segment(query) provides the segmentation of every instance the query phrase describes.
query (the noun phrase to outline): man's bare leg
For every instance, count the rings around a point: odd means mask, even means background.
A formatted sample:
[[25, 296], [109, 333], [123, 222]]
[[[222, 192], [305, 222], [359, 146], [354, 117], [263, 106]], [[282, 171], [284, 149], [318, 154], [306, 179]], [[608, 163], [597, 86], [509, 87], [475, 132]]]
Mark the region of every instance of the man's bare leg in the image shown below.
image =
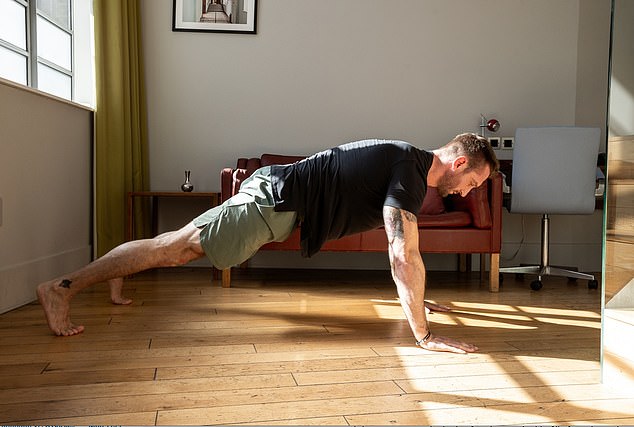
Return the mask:
[[96, 260], [77, 271], [41, 284], [37, 287], [37, 296], [44, 310], [49, 327], [54, 334], [64, 336], [74, 335], [82, 332], [85, 327], [72, 324], [70, 317], [70, 302], [73, 296], [82, 290], [94, 284], [122, 277], [152, 268], [178, 266], [199, 258], [204, 255], [199, 238], [200, 230], [191, 223], [176, 231], [163, 234], [154, 238], [127, 242], [115, 248], [102, 257]]
[[117, 278], [108, 280], [111, 302], [118, 305], [128, 305], [132, 303], [132, 299], [124, 297], [122, 294], [123, 284], [123, 280], [122, 276]]
[[[132, 304], [133, 300], [122, 295], [124, 279], [121, 277], [116, 278], [107, 281], [109, 287], [111, 302], [117, 305], [127, 305]], [[167, 232], [154, 237], [155, 239], [160, 238], [159, 239], [167, 236], [172, 232]]]

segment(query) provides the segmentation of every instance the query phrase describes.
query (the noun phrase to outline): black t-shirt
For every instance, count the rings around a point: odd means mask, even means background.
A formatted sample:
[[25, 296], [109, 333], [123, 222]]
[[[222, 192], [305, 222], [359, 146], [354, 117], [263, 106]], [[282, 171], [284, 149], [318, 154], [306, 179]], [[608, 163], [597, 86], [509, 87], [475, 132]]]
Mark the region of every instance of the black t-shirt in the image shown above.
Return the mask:
[[415, 147], [403, 141], [375, 140], [364, 140], [343, 145], [318, 153], [294, 164], [271, 166], [275, 211], [297, 211], [301, 224], [301, 235], [302, 255], [311, 256], [318, 252], [325, 241], [376, 228], [383, 225], [382, 208], [386, 205], [406, 210], [417, 216], [426, 192], [426, 178], [433, 159], [433, 154]]

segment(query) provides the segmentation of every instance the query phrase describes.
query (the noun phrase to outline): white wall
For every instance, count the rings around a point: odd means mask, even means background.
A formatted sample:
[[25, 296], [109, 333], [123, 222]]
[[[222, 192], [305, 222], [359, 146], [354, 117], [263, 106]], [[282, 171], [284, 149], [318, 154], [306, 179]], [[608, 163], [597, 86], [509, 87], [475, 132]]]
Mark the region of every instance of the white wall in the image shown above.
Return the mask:
[[82, 266], [91, 259], [91, 176], [92, 112], [88, 110], [0, 80], [0, 313], [34, 300], [36, 285]]
[[611, 4], [610, 0], [580, 0], [578, 38], [578, 47], [576, 97], [576, 113], [575, 124], [581, 126], [602, 127], [602, 143], [600, 148], [601, 152], [606, 152], [606, 141], [607, 137], [605, 132], [607, 116], [608, 73], [609, 69], [610, 21]]
[[[605, 95], [600, 88], [607, 78], [607, 51], [602, 52], [601, 40], [608, 41], [609, 23], [609, 1], [565, 0], [400, 0], [390, 5], [374, 0], [319, 1], [295, 0], [259, 0], [257, 35], [171, 32], [171, 0], [146, 0], [142, 2], [143, 30], [148, 97], [151, 180], [152, 190], [177, 190], [183, 179], [183, 171], [190, 168], [196, 191], [218, 191], [220, 168], [234, 165], [238, 156], [257, 156], [264, 152], [307, 154], [348, 141], [371, 137], [403, 139], [423, 148], [436, 148], [461, 131], [479, 131], [480, 113], [501, 120], [500, 136], [512, 136], [518, 126], [590, 124], [601, 125], [605, 122]], [[600, 239], [598, 261], [593, 264], [594, 254], [587, 256], [591, 269], [600, 269]], [[512, 151], [499, 150], [499, 158], [511, 158]], [[368, 266], [368, 256], [364, 254], [360, 264]]]
[[610, 101], [610, 136], [621, 136], [634, 135], [634, 29], [628, 19], [634, 16], [634, 3], [627, 1], [617, 1], [615, 8], [615, 28], [613, 49]]

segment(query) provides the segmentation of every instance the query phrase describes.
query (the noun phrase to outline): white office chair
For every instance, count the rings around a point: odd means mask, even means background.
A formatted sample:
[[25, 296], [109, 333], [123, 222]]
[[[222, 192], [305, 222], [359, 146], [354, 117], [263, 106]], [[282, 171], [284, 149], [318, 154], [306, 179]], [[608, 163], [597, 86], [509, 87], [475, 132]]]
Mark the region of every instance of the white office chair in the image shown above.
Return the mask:
[[595, 208], [596, 167], [601, 132], [599, 128], [563, 127], [543, 127], [541, 128], [518, 128], [515, 135], [511, 187], [511, 213], [542, 214], [541, 257], [541, 265], [500, 268], [500, 273], [534, 274], [539, 277], [529, 285], [534, 291], [542, 288], [542, 276], [550, 275], [567, 277], [573, 279], [587, 279], [589, 288], [597, 288], [598, 284], [593, 275], [553, 267], [549, 263], [549, 214], [591, 214]]

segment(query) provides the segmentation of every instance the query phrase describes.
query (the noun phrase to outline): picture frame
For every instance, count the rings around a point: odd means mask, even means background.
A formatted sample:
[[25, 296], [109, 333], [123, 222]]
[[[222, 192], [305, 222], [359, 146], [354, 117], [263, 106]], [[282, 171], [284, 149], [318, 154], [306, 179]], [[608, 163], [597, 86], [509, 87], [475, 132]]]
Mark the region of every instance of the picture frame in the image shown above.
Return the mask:
[[172, 31], [199, 32], [214, 32], [233, 33], [256, 34], [256, 24], [257, 0], [173, 0], [173, 10]]

